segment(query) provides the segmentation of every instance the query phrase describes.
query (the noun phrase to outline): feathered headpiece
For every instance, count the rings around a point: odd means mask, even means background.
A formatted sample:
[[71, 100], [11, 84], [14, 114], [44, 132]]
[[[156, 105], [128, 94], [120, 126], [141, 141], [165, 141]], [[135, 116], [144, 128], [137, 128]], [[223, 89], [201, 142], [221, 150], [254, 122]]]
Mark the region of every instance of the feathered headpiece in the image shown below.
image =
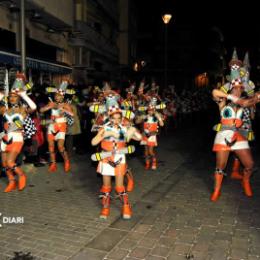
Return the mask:
[[11, 87], [10, 92], [11, 93], [17, 93], [21, 91], [26, 91], [31, 89], [33, 85], [33, 83], [32, 82], [26, 83], [26, 78], [24, 74], [22, 73], [16, 73], [16, 76], [14, 81]]
[[126, 92], [133, 94], [136, 86], [135, 85], [134, 83], [132, 84], [127, 88], [126, 87]]
[[57, 93], [64, 96], [66, 94], [70, 95], [74, 95], [75, 94], [75, 90], [71, 89], [67, 89], [68, 85], [68, 82], [66, 81], [62, 81], [62, 82], [58, 87], [54, 88], [55, 87], [50, 87], [46, 88], [46, 91], [49, 93]]

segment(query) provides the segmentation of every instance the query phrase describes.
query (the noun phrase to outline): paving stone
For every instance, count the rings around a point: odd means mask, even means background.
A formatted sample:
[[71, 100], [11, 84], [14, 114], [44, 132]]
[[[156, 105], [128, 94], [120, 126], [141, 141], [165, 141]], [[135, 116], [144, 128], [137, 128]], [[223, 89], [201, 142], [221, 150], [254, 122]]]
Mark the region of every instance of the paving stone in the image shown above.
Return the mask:
[[188, 244], [192, 244], [194, 240], [194, 235], [189, 235], [181, 234], [181, 235], [177, 237], [177, 242], [187, 243]]
[[257, 246], [259, 247], [254, 246], [250, 247], [249, 250], [250, 254], [253, 255], [259, 255], [260, 257], [260, 245]]
[[166, 257], [169, 255], [170, 249], [171, 248], [160, 246], [156, 246], [151, 252], [150, 254], [153, 255], [157, 256]]
[[130, 253], [129, 255], [130, 257], [134, 257], [139, 259], [143, 259], [149, 254], [151, 250], [148, 248], [137, 246], [139, 247], [134, 248]]
[[216, 249], [210, 252], [210, 259], [215, 260], [220, 260], [220, 259], [222, 260], [227, 259], [227, 252], [223, 251], [219, 249]]
[[196, 243], [193, 248], [192, 250], [194, 251], [198, 251], [198, 252], [202, 251], [203, 252], [207, 252], [210, 246], [210, 243], [208, 242], [202, 242], [200, 243]]
[[108, 228], [104, 230], [90, 242], [87, 246], [89, 248], [97, 249], [103, 251], [111, 251], [114, 246], [124, 237], [128, 234], [127, 233], [126, 231], [118, 230], [110, 228]]
[[159, 231], [155, 230], [152, 230], [148, 232], [145, 236], [147, 238], [156, 239], [160, 238], [160, 237], [163, 233]]
[[175, 252], [174, 252], [170, 253], [170, 254], [167, 258], [167, 260], [186, 260], [187, 258], [183, 255], [178, 254]]
[[177, 254], [180, 254], [185, 255], [189, 253], [190, 253], [191, 247], [191, 245], [187, 244], [179, 243], [175, 243], [175, 246], [173, 251]]
[[149, 255], [145, 257], [145, 260], [165, 260], [166, 258], [158, 256], [150, 255]]
[[232, 248], [230, 256], [233, 258], [244, 259], [246, 259], [248, 255], [248, 249], [243, 249], [245, 250], [234, 248]]
[[101, 260], [105, 258], [106, 252], [93, 249], [89, 248], [86, 248], [77, 254], [72, 257], [71, 260], [85, 260], [89, 259], [94, 260]]
[[228, 233], [224, 232], [216, 232], [215, 239], [218, 240], [222, 240], [231, 241], [232, 239], [232, 235]]
[[136, 247], [136, 246], [138, 242], [138, 241], [131, 239], [125, 239], [121, 241], [118, 245], [119, 248], [130, 250]]
[[145, 238], [141, 240], [140, 240], [138, 244], [138, 246], [143, 247], [149, 248], [153, 248], [155, 244], [157, 241], [156, 239]]
[[127, 238], [133, 240], [138, 241], [143, 238], [144, 238], [145, 234], [144, 233], [136, 232], [130, 232], [129, 234], [128, 232]]
[[177, 240], [173, 237], [163, 236], [159, 239], [158, 244], [158, 245], [168, 247], [172, 247], [176, 241]]
[[124, 230], [128, 231], [135, 227], [135, 225], [139, 222], [142, 217], [136, 214], [134, 214], [132, 218], [129, 220], [127, 220], [127, 221], [121, 218], [118, 219], [109, 226], [109, 227], [117, 229]]
[[128, 255], [129, 251], [124, 249], [118, 248], [115, 249], [105, 257], [107, 258], [116, 260], [120, 260], [123, 259]]
[[147, 233], [150, 229], [151, 231], [152, 226], [151, 225], [143, 224], [140, 224], [136, 225], [133, 229], [134, 231], [142, 233]]

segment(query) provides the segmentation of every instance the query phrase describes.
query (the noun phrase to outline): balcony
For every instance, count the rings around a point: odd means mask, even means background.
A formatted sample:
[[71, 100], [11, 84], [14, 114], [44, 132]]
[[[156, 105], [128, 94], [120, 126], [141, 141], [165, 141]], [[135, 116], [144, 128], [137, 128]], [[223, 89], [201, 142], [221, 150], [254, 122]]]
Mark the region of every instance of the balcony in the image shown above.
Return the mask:
[[92, 0], [93, 3], [97, 5], [98, 5], [99, 9], [103, 9], [101, 10], [108, 16], [117, 24], [118, 24], [118, 20], [119, 14], [117, 7], [117, 0]]
[[76, 36], [74, 36], [71, 40], [72, 45], [81, 46], [85, 45], [84, 46], [93, 51], [112, 60], [118, 60], [118, 55], [119, 51], [116, 45], [116, 42], [115, 44], [111, 43], [108, 39], [101, 34], [96, 31], [96, 30], [84, 22], [78, 21], [76, 23], [76, 30], [81, 33]]
[[[30, 18], [32, 22], [36, 22], [42, 24], [55, 30], [56, 32], [61, 31], [70, 31], [73, 25], [73, 17], [70, 11], [70, 9], [66, 10], [65, 9], [67, 16], [57, 12], [57, 7], [59, 3], [57, 0], [52, 2], [52, 5], [47, 5], [46, 1], [25, 0], [25, 10], [26, 16]], [[12, 12], [20, 13], [20, 0], [7, 0], [5, 1], [0, 1], [5, 6]], [[71, 8], [73, 2], [70, 0]], [[63, 7], [67, 5], [63, 3]], [[9, 6], [13, 6], [11, 10]]]

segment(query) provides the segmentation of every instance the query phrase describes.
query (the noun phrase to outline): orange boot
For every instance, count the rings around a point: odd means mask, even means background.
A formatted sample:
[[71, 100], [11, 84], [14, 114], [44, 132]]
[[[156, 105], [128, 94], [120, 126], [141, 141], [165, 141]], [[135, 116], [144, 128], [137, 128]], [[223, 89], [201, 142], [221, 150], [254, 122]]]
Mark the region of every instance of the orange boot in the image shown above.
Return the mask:
[[26, 176], [23, 171], [20, 167], [14, 166], [13, 168], [15, 173], [19, 176], [18, 184], [18, 188], [20, 192], [21, 191], [25, 188], [26, 184], [26, 178], [27, 180]]
[[71, 168], [70, 165], [70, 161], [69, 160], [65, 160], [64, 163], [64, 170], [65, 172], [69, 172]]
[[16, 189], [17, 187], [16, 181], [13, 174], [11, 170], [7, 170], [6, 173], [8, 177], [9, 183], [7, 187], [5, 188], [4, 192], [10, 192]]
[[125, 191], [125, 190], [124, 186], [120, 187], [116, 187], [116, 190], [123, 204], [122, 207], [122, 212], [121, 212], [123, 219], [131, 219], [132, 215], [132, 211], [130, 203], [129, 205], [128, 195]]
[[100, 190], [101, 193], [100, 198], [102, 198], [102, 203], [103, 207], [100, 214], [100, 218], [103, 219], [107, 219], [108, 215], [109, 217], [110, 211], [110, 201], [111, 197], [110, 195], [111, 191], [111, 187], [109, 186], [104, 186], [104, 184]]
[[48, 172], [55, 172], [57, 171], [56, 156], [55, 152], [54, 151], [54, 147], [50, 146], [52, 147], [49, 147], [50, 158], [50, 162], [48, 170]]
[[18, 187], [19, 191], [22, 191], [26, 186], [26, 179], [27, 179], [25, 174], [21, 174], [23, 175], [19, 175]]
[[234, 158], [236, 159], [234, 160], [231, 174], [231, 179], [242, 180], [243, 178], [242, 174], [241, 176], [239, 169], [240, 171], [240, 162], [238, 158]]
[[127, 192], [132, 192], [134, 188], [134, 182], [133, 175], [130, 169], [128, 168], [126, 172], [127, 183], [127, 187], [126, 188]]
[[157, 161], [156, 157], [153, 157], [152, 160], [152, 165], [151, 169], [154, 170], [158, 169], [157, 168]]
[[147, 157], [145, 163], [145, 170], [149, 170], [150, 168], [150, 161], [149, 157]]
[[51, 162], [48, 169], [48, 172], [56, 172], [57, 170], [57, 166], [56, 162]]
[[242, 181], [242, 186], [244, 190], [246, 196], [251, 197], [253, 196], [253, 194], [250, 183], [250, 179], [251, 173], [244, 173], [244, 175]]
[[217, 201], [220, 195], [220, 193], [223, 177], [224, 172], [220, 169], [216, 171], [214, 176], [215, 180], [215, 186], [214, 191], [211, 196], [211, 201], [215, 202], [216, 201]]

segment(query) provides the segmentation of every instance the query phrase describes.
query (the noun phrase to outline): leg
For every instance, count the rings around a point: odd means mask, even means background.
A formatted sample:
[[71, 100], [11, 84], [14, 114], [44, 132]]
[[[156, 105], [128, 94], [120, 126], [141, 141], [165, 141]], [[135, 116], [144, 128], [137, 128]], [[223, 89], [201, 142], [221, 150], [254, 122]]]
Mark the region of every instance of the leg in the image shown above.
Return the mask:
[[111, 176], [104, 176], [103, 174], [103, 184], [100, 190], [100, 198], [102, 198], [102, 203], [103, 207], [100, 214], [100, 218], [105, 219], [109, 216], [110, 212], [110, 201], [111, 197], [110, 194], [112, 189], [111, 186]]
[[2, 167], [5, 168], [7, 177], [8, 177], [9, 183], [7, 187], [5, 188], [4, 192], [10, 192], [16, 189], [17, 186], [15, 178], [13, 173], [7, 166], [7, 154], [6, 152], [2, 152], [1, 157], [2, 163]]
[[119, 196], [121, 201], [122, 201], [123, 206], [122, 207], [122, 215], [123, 219], [130, 219], [132, 215], [132, 210], [130, 204], [129, 205], [128, 195], [125, 189], [124, 184], [124, 176], [123, 174], [119, 174], [115, 176], [115, 189]]
[[17, 151], [7, 152], [7, 166], [11, 171], [19, 176], [18, 187], [18, 188], [20, 191], [24, 189], [26, 185], [26, 177], [24, 173], [21, 168], [16, 165], [16, 159], [19, 153], [15, 152]]
[[147, 145], [143, 146], [145, 147], [145, 170], [148, 170], [150, 167], [150, 159], [149, 150]]
[[134, 187], [134, 180], [133, 176], [132, 171], [129, 167], [127, 167], [126, 174], [127, 181], [127, 185], [126, 189], [128, 193], [129, 192], [133, 191]]
[[48, 136], [48, 148], [50, 156], [50, 163], [48, 171], [51, 172], [55, 172], [57, 169], [56, 159], [55, 150], [55, 143], [54, 138], [50, 138], [50, 136]]
[[251, 151], [250, 149], [246, 149], [242, 150], [238, 150], [236, 151], [236, 155], [237, 155], [244, 167], [243, 174], [242, 185], [244, 189], [245, 194], [249, 197], [253, 196], [253, 195], [250, 183], [250, 178], [252, 174], [253, 164], [254, 166], [254, 164], [252, 156]]
[[231, 180], [232, 179], [242, 180], [243, 176], [240, 173], [240, 163], [239, 159], [235, 156], [234, 155], [234, 160], [232, 168], [231, 176]]
[[150, 147], [149, 148], [149, 153], [152, 159], [152, 168], [151, 166], [152, 170], [156, 170], [157, 168], [157, 162], [156, 155], [154, 149], [154, 147], [152, 146]]
[[216, 154], [216, 170], [214, 175], [215, 183], [214, 191], [211, 196], [211, 201], [217, 201], [220, 195], [220, 192], [223, 178], [224, 170], [226, 167], [230, 151], [218, 151]]
[[64, 160], [64, 171], [66, 172], [70, 171], [70, 163], [68, 154], [65, 149], [64, 146], [64, 144], [65, 140], [63, 139], [58, 139], [58, 149]]

